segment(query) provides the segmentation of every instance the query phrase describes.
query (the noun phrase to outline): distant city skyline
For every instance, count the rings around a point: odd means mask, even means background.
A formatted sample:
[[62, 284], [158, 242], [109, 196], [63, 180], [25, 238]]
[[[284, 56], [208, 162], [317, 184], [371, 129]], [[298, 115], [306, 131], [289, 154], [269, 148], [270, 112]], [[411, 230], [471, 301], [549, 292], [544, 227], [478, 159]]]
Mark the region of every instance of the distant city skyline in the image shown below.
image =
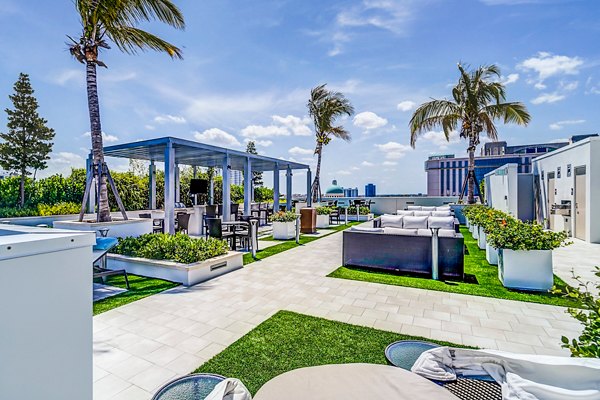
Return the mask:
[[[147, 53], [129, 57], [114, 48], [101, 54], [109, 69], [99, 69], [100, 106], [106, 145], [169, 135], [244, 150], [247, 140], [255, 140], [258, 153], [314, 165], [314, 132], [305, 107], [311, 88], [323, 82], [345, 94], [353, 103], [357, 114], [340, 122], [353, 134], [351, 143], [335, 140], [324, 148], [321, 182], [343, 181], [345, 187], [364, 188], [367, 183], [376, 183], [379, 194], [427, 192], [424, 164], [430, 154], [453, 153], [458, 157], [465, 155], [466, 144], [453, 132], [448, 143], [439, 131], [428, 132], [419, 139], [414, 150], [409, 146], [408, 122], [416, 106], [429, 99], [448, 97], [458, 74], [455, 64], [460, 61], [475, 66], [494, 63], [501, 67], [509, 101], [524, 101], [533, 117], [529, 128], [498, 125], [500, 139], [512, 144], [542, 143], [597, 131], [600, 121], [596, 108], [600, 97], [600, 52], [597, 47], [599, 2], [572, 0], [470, 0], [386, 1], [348, 0], [285, 2], [272, 0], [187, 2], [175, 0], [186, 16], [187, 30], [180, 32], [152, 24], [153, 31], [183, 49], [184, 61], [173, 61], [164, 55]], [[29, 73], [42, 115], [57, 134], [48, 170], [38, 172], [39, 177], [84, 166], [90, 142], [83, 66], [70, 58], [65, 41], [80, 30], [73, 1], [3, 0], [0, 7], [0, 109], [13, 107], [8, 98], [20, 72]], [[305, 192], [305, 175], [294, 174], [294, 193]], [[108, 159], [109, 166], [116, 171], [128, 169], [127, 159]], [[0, 111], [0, 131], [6, 131], [6, 114]], [[272, 186], [272, 174], [264, 173], [265, 185]]]

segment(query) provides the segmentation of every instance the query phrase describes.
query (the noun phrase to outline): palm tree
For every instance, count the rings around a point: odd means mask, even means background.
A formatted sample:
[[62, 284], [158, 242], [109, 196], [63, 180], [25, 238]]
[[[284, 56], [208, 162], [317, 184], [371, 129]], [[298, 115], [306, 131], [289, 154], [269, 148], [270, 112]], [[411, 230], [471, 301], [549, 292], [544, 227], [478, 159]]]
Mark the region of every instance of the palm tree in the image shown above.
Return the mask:
[[[157, 20], [178, 29], [183, 29], [185, 25], [183, 16], [178, 7], [169, 0], [75, 0], [76, 9], [81, 20], [82, 32], [78, 40], [68, 37], [72, 42], [69, 46], [70, 53], [81, 63], [86, 66], [86, 73], [88, 104], [91, 128], [92, 153], [94, 164], [94, 174], [97, 175], [97, 166], [104, 164], [103, 144], [97, 84], [97, 66], [106, 67], [104, 63], [98, 59], [99, 50], [110, 48], [109, 41], [113, 43], [122, 51], [129, 54], [135, 54], [139, 51], [153, 50], [167, 53], [170, 57], [182, 59], [181, 50], [175, 46], [150, 33], [136, 27], [140, 22]], [[101, 181], [98, 196], [98, 222], [106, 222], [111, 220], [108, 199], [106, 174], [102, 173], [100, 177], [95, 177]]]
[[458, 67], [460, 75], [457, 85], [452, 90], [452, 100], [432, 100], [421, 105], [414, 113], [409, 123], [411, 132], [410, 142], [414, 149], [418, 135], [441, 126], [447, 140], [449, 140], [451, 132], [457, 129], [460, 122], [460, 137], [468, 141], [468, 153], [469, 157], [467, 178], [468, 182], [468, 204], [474, 203], [474, 188], [475, 184], [474, 163], [475, 150], [480, 142], [480, 133], [485, 132], [488, 138], [495, 141], [498, 137], [495, 121], [500, 119], [505, 123], [513, 123], [526, 126], [531, 118], [524, 104], [517, 102], [505, 102], [506, 98], [505, 86], [499, 81], [501, 76], [499, 68], [495, 65], [481, 66], [473, 71], [467, 71], [459, 62]]
[[342, 125], [335, 125], [336, 119], [344, 115], [351, 116], [354, 114], [354, 109], [349, 100], [341, 92], [330, 91], [326, 88], [326, 84], [322, 84], [312, 89], [310, 98], [307, 104], [310, 116], [312, 117], [315, 128], [316, 140], [316, 147], [314, 152], [318, 157], [315, 175], [311, 190], [313, 201], [317, 201], [321, 198], [320, 181], [320, 175], [323, 147], [329, 143], [334, 137], [348, 141], [352, 140], [350, 134]]

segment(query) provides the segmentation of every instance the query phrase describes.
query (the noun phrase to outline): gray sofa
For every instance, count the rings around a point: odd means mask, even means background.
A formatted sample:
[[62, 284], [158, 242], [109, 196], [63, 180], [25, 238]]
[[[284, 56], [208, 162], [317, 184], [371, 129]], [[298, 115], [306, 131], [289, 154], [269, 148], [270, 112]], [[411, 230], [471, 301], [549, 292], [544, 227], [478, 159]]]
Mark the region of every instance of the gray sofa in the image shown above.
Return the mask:
[[453, 217], [400, 216], [384, 215], [374, 220], [372, 228], [354, 227], [343, 232], [343, 265], [388, 270], [431, 277], [432, 255], [432, 228], [438, 228], [438, 260], [439, 276], [441, 280], [464, 280], [464, 237], [455, 231], [455, 222]]

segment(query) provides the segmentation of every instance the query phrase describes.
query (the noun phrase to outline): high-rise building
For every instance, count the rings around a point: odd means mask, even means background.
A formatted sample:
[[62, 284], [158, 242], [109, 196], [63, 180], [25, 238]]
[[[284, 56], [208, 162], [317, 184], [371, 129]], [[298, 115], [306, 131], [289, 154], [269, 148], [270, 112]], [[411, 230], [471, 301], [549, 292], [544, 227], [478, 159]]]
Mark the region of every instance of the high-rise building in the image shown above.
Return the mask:
[[[519, 173], [528, 173], [532, 172], [531, 160], [536, 157], [559, 148], [566, 146], [569, 142], [562, 142], [539, 144], [508, 146], [505, 141], [485, 143], [481, 150], [481, 155], [475, 158], [475, 175], [478, 183], [482, 180], [487, 173], [508, 163], [517, 163]], [[427, 174], [427, 196], [459, 196], [468, 171], [468, 157], [456, 157], [452, 154], [430, 156], [425, 163], [425, 170]], [[475, 186], [475, 195], [479, 195], [479, 188]]]
[[365, 197], [375, 197], [376, 195], [376, 185], [371, 183], [370, 183], [365, 186]]
[[230, 170], [230, 184], [235, 185], [243, 185], [244, 180], [242, 171], [236, 170]]
[[358, 188], [344, 188], [344, 197], [358, 197]]

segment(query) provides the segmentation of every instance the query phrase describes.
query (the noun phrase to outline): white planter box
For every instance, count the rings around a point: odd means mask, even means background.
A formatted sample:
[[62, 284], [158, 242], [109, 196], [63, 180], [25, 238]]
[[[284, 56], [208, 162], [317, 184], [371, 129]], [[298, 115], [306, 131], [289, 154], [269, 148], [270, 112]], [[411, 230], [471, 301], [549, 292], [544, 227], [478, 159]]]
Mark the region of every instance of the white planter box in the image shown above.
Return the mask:
[[108, 254], [107, 268], [114, 270], [120, 270], [125, 269], [128, 273], [161, 279], [179, 283], [188, 286], [194, 285], [214, 278], [238, 269], [243, 267], [243, 253], [239, 252], [231, 251], [225, 255], [216, 257], [203, 261], [190, 264], [186, 264], [163, 260], [154, 260], [143, 258], [138, 258], [115, 254]]
[[469, 230], [470, 232], [471, 230], [471, 225], [468, 219], [464, 220], [466, 221], [466, 226]]
[[499, 265], [498, 272], [499, 278], [505, 287], [517, 289], [540, 291], [548, 291], [553, 285], [553, 275], [552, 250], [542, 250], [516, 251], [505, 249], [499, 249], [498, 254], [498, 259]]
[[330, 224], [329, 225], [330, 220], [329, 215], [317, 215], [316, 227], [319, 228], [329, 228]]
[[369, 215], [360, 215], [357, 220], [357, 215], [355, 214], [348, 214], [348, 221], [369, 221]]
[[474, 239], [479, 239], [479, 226], [475, 225], [471, 225], [472, 231], [472, 235]]
[[296, 237], [296, 221], [292, 222], [272, 222], [273, 230], [273, 238], [276, 240], [288, 240]]
[[136, 237], [148, 233], [152, 233], [153, 229], [153, 224], [152, 219], [136, 218], [132, 218], [128, 220], [114, 220], [111, 222], [102, 222], [100, 223], [94, 222], [62, 221], [55, 221], [53, 225], [54, 228], [59, 228], [80, 231], [93, 231], [97, 233], [97, 237], [101, 235], [97, 232], [103, 228], [109, 228], [108, 235], [110, 237]]
[[498, 250], [490, 245], [489, 243], [486, 243], [486, 259], [490, 265], [498, 265]]
[[486, 247], [487, 240], [486, 236], [487, 236], [483, 229], [480, 227], [479, 229], [478, 246], [481, 250], [484, 250]]

